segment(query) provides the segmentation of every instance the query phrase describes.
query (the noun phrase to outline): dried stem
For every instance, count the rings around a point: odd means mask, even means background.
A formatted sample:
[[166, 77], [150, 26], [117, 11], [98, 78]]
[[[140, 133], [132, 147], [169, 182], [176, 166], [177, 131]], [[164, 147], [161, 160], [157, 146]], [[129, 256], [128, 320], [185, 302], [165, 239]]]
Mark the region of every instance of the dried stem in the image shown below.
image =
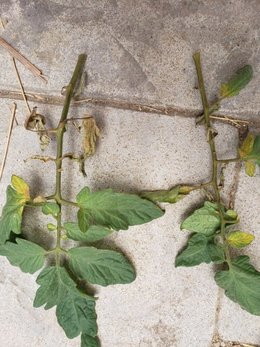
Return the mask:
[[11, 55], [11, 56], [19, 61], [28, 69], [37, 77], [41, 79], [43, 81], [47, 83], [47, 81], [45, 77], [43, 75], [42, 71], [39, 69], [13, 47], [5, 40], [2, 38], [0, 38], [0, 45], [6, 49]]
[[8, 153], [8, 152], [13, 126], [14, 121], [17, 107], [16, 103], [13, 104], [13, 105], [10, 119], [8, 132], [7, 139], [5, 147], [3, 159], [0, 170], [0, 181], [1, 181], [3, 174], [6, 161]]
[[[108, 107], [125, 110], [130, 110], [138, 112], [142, 112], [147, 114], [156, 114], [169, 116], [198, 117], [199, 110], [188, 108], [184, 108], [172, 105], [173, 106], [152, 105], [137, 103], [133, 103], [125, 100], [113, 99], [108, 99], [102, 98], [92, 97], [87, 99], [75, 100], [72, 101], [72, 106], [82, 105], [94, 105], [104, 107]], [[64, 97], [60, 96], [56, 96], [31, 92], [26, 91], [27, 100], [37, 103], [40, 103], [58, 106], [63, 105]], [[217, 121], [224, 122], [237, 127], [237, 124], [243, 125], [244, 124], [249, 124], [252, 126], [260, 127], [260, 123], [257, 121], [250, 120], [250, 122], [245, 120], [233, 118], [233, 117], [222, 114], [216, 115], [210, 115], [210, 119], [211, 118]], [[0, 98], [3, 98], [15, 100], [19, 100], [23, 99], [21, 92], [2, 89], [0, 89]], [[255, 111], [254, 115], [258, 114]], [[241, 110], [238, 114], [241, 114]]]

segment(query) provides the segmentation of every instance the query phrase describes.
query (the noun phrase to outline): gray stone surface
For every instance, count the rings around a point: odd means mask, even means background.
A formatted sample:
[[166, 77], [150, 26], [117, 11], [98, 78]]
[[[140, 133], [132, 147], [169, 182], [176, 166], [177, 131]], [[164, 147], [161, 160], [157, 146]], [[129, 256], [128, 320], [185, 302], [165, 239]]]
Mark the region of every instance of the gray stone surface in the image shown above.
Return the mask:
[[[244, 117], [257, 119], [259, 104], [259, 19], [260, 1], [141, 1], [76, 1], [9, 1], [1, 0], [1, 19], [9, 20], [1, 34], [48, 75], [49, 84], [41, 83], [19, 64], [19, 68], [26, 90], [57, 95], [70, 78], [78, 53], [88, 53], [86, 96], [174, 106], [196, 111], [201, 108], [198, 91], [194, 89], [196, 78], [192, 57], [194, 50], [201, 49], [209, 95], [213, 98], [217, 91], [216, 86], [244, 63], [252, 63], [255, 73], [254, 79], [241, 95], [225, 103], [223, 110], [228, 114], [240, 114]], [[212, 335], [217, 332], [225, 339], [260, 344], [259, 317], [253, 317], [222, 296], [215, 283], [213, 267], [209, 265], [185, 269], [174, 269], [174, 259], [178, 251], [186, 242], [187, 234], [180, 231], [179, 226], [183, 217], [203, 200], [203, 193], [195, 193], [175, 205], [165, 205], [166, 213], [163, 217], [148, 224], [113, 234], [101, 247], [122, 249], [134, 263], [138, 275], [135, 282], [124, 286], [118, 285], [105, 288], [97, 287], [98, 302], [97, 306], [99, 334], [103, 347], [211, 347]], [[170, 117], [89, 105], [71, 110], [73, 117], [88, 112], [95, 116], [102, 133], [96, 154], [86, 162], [87, 178], [82, 178], [75, 163], [65, 163], [64, 176], [64, 187], [67, 197], [71, 196], [86, 184], [95, 190], [110, 187], [120, 191], [135, 192], [144, 189], [167, 188], [176, 184], [207, 180], [210, 174], [210, 157], [203, 128], [194, 126], [194, 118]], [[33, 309], [32, 304], [36, 288], [35, 279], [37, 275], [28, 275], [11, 266], [4, 258], [0, 258], [0, 346], [13, 347], [42, 347], [79, 346], [79, 339], [68, 341], [57, 323], [54, 310]], [[36, 135], [25, 131], [23, 124], [27, 110], [22, 102], [18, 102], [17, 118], [19, 125], [14, 127], [9, 154], [0, 188], [0, 204], [5, 201], [5, 190], [13, 172], [30, 182], [33, 194], [51, 194], [53, 187], [53, 164], [23, 160], [40, 152]], [[259, 192], [260, 172], [251, 180], [241, 173], [236, 206], [241, 218], [240, 228], [255, 233], [256, 241], [247, 249], [256, 267], [260, 268], [259, 256]], [[33, 219], [26, 213], [26, 234], [36, 241], [48, 245], [52, 244], [54, 237], [43, 228], [49, 218], [43, 218], [33, 211]], [[220, 155], [225, 158], [233, 156], [238, 139], [236, 129], [224, 124], [217, 124], [218, 135], [217, 142]], [[0, 47], [0, 89], [19, 90], [9, 55]], [[0, 154], [2, 154], [12, 100], [0, 100]], [[48, 105], [38, 105], [40, 112], [46, 116], [51, 127], [58, 120], [61, 108]], [[70, 129], [66, 135], [66, 151], [80, 150], [80, 140], [75, 129]], [[45, 154], [54, 155], [56, 143], [52, 142]], [[220, 314], [215, 313], [220, 296]], [[231, 175], [233, 166], [226, 171]], [[68, 218], [74, 215], [67, 210]]]

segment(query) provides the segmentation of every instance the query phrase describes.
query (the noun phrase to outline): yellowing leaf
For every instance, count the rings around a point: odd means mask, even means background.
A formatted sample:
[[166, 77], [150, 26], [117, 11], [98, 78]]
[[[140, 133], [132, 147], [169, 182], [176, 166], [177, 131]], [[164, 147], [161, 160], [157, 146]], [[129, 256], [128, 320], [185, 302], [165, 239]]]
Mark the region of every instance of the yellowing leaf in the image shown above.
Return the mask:
[[227, 238], [228, 243], [233, 247], [238, 248], [242, 248], [249, 245], [254, 239], [254, 235], [247, 233], [239, 231], [235, 231], [231, 233], [230, 233]]
[[228, 83], [222, 84], [221, 87], [220, 94], [221, 98], [226, 98], [234, 96], [238, 94], [251, 80], [253, 76], [253, 70], [251, 66], [249, 65], [245, 65], [244, 67], [237, 71], [237, 73], [230, 79]]
[[11, 181], [12, 185], [16, 192], [24, 197], [25, 201], [27, 201], [30, 199], [29, 188], [29, 187], [23, 179], [15, 175], [12, 175]]
[[241, 158], [247, 157], [252, 151], [255, 139], [255, 137], [252, 133], [248, 133], [248, 134], [242, 145], [239, 149], [239, 154]]
[[11, 231], [17, 234], [21, 234], [21, 226], [23, 210], [26, 203], [30, 198], [29, 193], [29, 188], [27, 184], [23, 180], [17, 176], [12, 176], [12, 187], [10, 184], [7, 188], [6, 197], [6, 202], [2, 210], [2, 214], [0, 218], [0, 244], [4, 244], [9, 238]]
[[249, 160], [245, 162], [245, 171], [248, 176], [253, 177], [255, 173], [256, 169], [256, 165], [254, 161]]
[[256, 169], [256, 165], [260, 166], [260, 137], [259, 135], [255, 136], [252, 134], [250, 132], [239, 149], [239, 153], [240, 157], [244, 162], [245, 160], [245, 171], [247, 175], [251, 177], [254, 176]]

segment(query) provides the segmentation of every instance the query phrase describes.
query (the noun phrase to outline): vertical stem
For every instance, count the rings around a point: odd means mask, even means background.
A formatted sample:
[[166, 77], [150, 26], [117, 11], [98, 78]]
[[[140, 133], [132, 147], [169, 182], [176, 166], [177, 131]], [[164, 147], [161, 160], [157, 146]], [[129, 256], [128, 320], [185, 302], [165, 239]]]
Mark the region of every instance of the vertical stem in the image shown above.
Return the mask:
[[[220, 221], [221, 223], [220, 228], [220, 232], [223, 240], [225, 236], [225, 225], [226, 225], [224, 213], [225, 212], [221, 201], [220, 191], [218, 185], [218, 161], [217, 157], [215, 144], [214, 137], [212, 130], [210, 116], [210, 109], [206, 93], [205, 88], [202, 71], [200, 55], [200, 52], [196, 52], [193, 56], [194, 61], [196, 68], [198, 79], [199, 89], [201, 97], [204, 112], [205, 122], [205, 126], [207, 133], [208, 140], [211, 152], [212, 164], [212, 186], [214, 190], [215, 196], [219, 211], [220, 215]], [[228, 247], [224, 242], [226, 260], [230, 265], [230, 256]]]
[[70, 82], [66, 90], [66, 95], [62, 112], [60, 120], [57, 129], [56, 138], [57, 142], [56, 161], [56, 184], [54, 198], [57, 204], [59, 205], [60, 211], [57, 217], [57, 231], [56, 254], [56, 262], [58, 266], [60, 263], [60, 259], [61, 237], [61, 229], [62, 225], [61, 224], [62, 218], [61, 209], [62, 193], [61, 184], [62, 166], [63, 144], [63, 137], [64, 137], [66, 121], [71, 101], [77, 82], [81, 75], [83, 71], [84, 66], [86, 59], [86, 55], [84, 54], [79, 55], [77, 63]]

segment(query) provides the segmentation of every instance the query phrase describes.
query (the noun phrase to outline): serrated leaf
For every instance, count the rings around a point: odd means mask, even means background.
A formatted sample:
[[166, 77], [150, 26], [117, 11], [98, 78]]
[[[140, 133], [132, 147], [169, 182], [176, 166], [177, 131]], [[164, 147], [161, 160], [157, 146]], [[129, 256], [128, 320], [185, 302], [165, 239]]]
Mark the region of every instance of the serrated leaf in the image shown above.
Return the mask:
[[85, 294], [76, 288], [76, 283], [71, 278], [65, 268], [57, 266], [51, 266], [44, 269], [39, 275], [36, 282], [41, 286], [37, 290], [34, 302], [34, 307], [39, 307], [44, 305], [46, 310], [56, 305], [56, 312], [57, 320], [64, 330], [68, 338], [73, 338], [77, 336], [81, 333], [95, 337], [97, 333], [97, 329], [95, 307], [95, 299]]
[[246, 64], [243, 68], [239, 69], [235, 75], [230, 79], [228, 83], [225, 83], [221, 85], [220, 94], [221, 98], [226, 98], [234, 96], [238, 94], [251, 80], [253, 76], [253, 70], [251, 66]]
[[65, 227], [67, 237], [76, 241], [94, 242], [100, 240], [109, 235], [114, 231], [105, 227], [96, 225], [92, 225], [88, 228], [86, 232], [82, 232], [77, 223], [73, 223], [69, 222], [68, 223], [64, 223], [64, 229]]
[[16, 176], [12, 176], [12, 182], [13, 186], [9, 185], [7, 188], [6, 197], [6, 202], [3, 208], [2, 213], [0, 220], [0, 244], [4, 244], [9, 238], [11, 232], [13, 232], [20, 235], [21, 231], [22, 214], [26, 202], [30, 200], [29, 192], [29, 188], [27, 184], [20, 177]]
[[203, 207], [200, 208], [196, 210], [188, 217], [183, 221], [181, 225], [181, 229], [185, 229], [194, 232], [201, 233], [207, 235], [211, 235], [213, 234], [219, 229], [220, 225], [220, 219], [218, 211], [217, 212], [213, 206], [208, 204], [210, 202], [206, 202]]
[[100, 345], [99, 341], [97, 337], [93, 337], [85, 334], [82, 334], [81, 337], [81, 347], [100, 347]]
[[254, 239], [254, 235], [247, 233], [239, 231], [232, 231], [227, 237], [227, 242], [233, 247], [238, 248], [242, 248], [248, 246]]
[[121, 229], [126, 230], [129, 226], [134, 225], [142, 224], [150, 221], [163, 215], [164, 212], [158, 207], [150, 201], [143, 199], [136, 195], [121, 193], [116, 193], [109, 189], [97, 192], [91, 193], [87, 187], [84, 187], [77, 196], [77, 202], [80, 207], [81, 214], [78, 215], [79, 225], [82, 231], [87, 230], [83, 228], [86, 223], [106, 226], [115, 230], [119, 230]]
[[192, 187], [188, 186], [183, 186], [179, 185], [175, 187], [169, 190], [168, 190], [146, 191], [141, 193], [142, 197], [152, 201], [155, 202], [162, 202], [175, 203], [182, 199], [183, 198], [192, 191]]
[[26, 273], [33, 273], [43, 267], [44, 262], [46, 253], [45, 249], [34, 243], [23, 239], [17, 238], [16, 243], [8, 242], [0, 248], [0, 255], [6, 256], [9, 261], [12, 265], [20, 267], [21, 270]]
[[135, 273], [134, 269], [127, 259], [120, 253], [114, 251], [106, 250], [100, 250], [96, 248], [92, 247], [80, 247], [76, 248], [73, 248], [68, 251], [68, 255], [70, 256], [69, 265], [72, 271], [80, 278], [84, 280], [88, 281], [93, 284], [98, 284], [104, 286], [115, 284], [123, 284], [132, 282], [135, 278]]
[[50, 214], [56, 218], [60, 211], [60, 209], [57, 203], [53, 202], [49, 202], [45, 203], [42, 207], [42, 211], [45, 215], [49, 215]]
[[175, 262], [176, 267], [182, 266], [186, 266], [186, 267], [198, 265], [202, 263], [209, 263], [213, 261], [217, 263], [222, 263], [225, 259], [223, 249], [219, 246], [215, 245], [212, 237], [208, 237], [202, 234], [193, 234], [190, 238], [186, 247], [182, 252], [177, 255]]
[[237, 303], [245, 310], [255, 315], [260, 315], [260, 273], [250, 264], [248, 256], [239, 256], [231, 262], [229, 270], [224, 271], [220, 271], [215, 275], [215, 279], [218, 285], [225, 290], [225, 294], [233, 301]]

